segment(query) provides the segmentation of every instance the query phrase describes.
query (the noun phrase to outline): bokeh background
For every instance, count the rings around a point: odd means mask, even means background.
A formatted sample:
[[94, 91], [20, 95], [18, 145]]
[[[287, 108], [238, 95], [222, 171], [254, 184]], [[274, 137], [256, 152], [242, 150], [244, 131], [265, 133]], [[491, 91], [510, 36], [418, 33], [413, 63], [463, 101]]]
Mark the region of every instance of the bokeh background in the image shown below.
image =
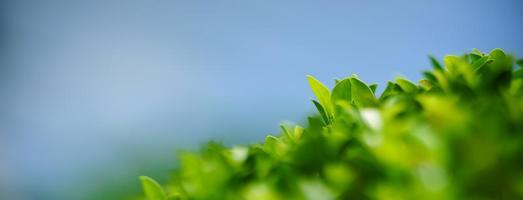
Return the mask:
[[486, 52], [498, 47], [523, 57], [523, 0], [420, 1], [405, 0], [387, 1], [359, 0], [333, 1], [223, 1], [141, 0], [125, 1], [103, 0], [75, 1], [2, 0], [0, 8], [0, 199], [120, 199], [140, 193], [137, 175], [147, 174], [164, 181], [169, 169], [176, 166], [176, 149], [197, 149], [198, 145], [210, 139], [229, 144], [246, 144], [261, 141], [266, 134], [276, 133], [280, 122], [303, 123], [303, 117], [314, 111], [310, 101], [312, 96], [304, 77], [309, 73], [332, 85], [332, 79], [357, 73], [364, 81], [382, 83], [399, 75], [418, 80], [421, 70], [429, 68], [428, 54], [442, 58], [446, 53], [461, 54], [475, 47]]

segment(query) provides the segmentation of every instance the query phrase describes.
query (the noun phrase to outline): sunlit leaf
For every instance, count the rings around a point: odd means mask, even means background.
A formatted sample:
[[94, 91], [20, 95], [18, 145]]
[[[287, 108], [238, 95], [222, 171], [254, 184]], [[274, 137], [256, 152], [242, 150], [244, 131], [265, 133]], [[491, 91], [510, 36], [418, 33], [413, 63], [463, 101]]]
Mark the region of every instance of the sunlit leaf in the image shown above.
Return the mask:
[[308, 77], [307, 75], [307, 79], [311, 88], [320, 104], [322, 105], [325, 110], [326, 115], [330, 116], [333, 112], [333, 107], [331, 101], [331, 94], [329, 89], [322, 83], [313, 77], [309, 75]]
[[390, 96], [394, 96], [395, 95], [400, 91], [399, 86], [398, 86], [394, 83], [389, 81], [388, 83], [387, 81], [387, 86], [383, 92], [380, 97], [380, 100], [383, 100]]
[[336, 102], [339, 101], [344, 101], [351, 102], [351, 86], [350, 79], [348, 78], [338, 82], [333, 89], [331, 98], [333, 105], [336, 105]]
[[377, 100], [372, 91], [365, 83], [357, 78], [351, 76], [350, 80], [352, 88], [352, 94], [351, 96], [355, 104], [362, 107], [375, 106], [377, 105]]
[[399, 78], [400, 77], [396, 78], [397, 85], [399, 85], [402, 90], [408, 93], [413, 93], [417, 91], [418, 90], [417, 86], [413, 83], [403, 78]]
[[344, 79], [338, 79], [331, 93], [327, 87], [312, 77], [306, 77], [316, 97], [313, 103], [319, 113], [307, 117], [307, 124], [302, 126], [281, 125], [280, 135], [268, 135], [263, 142], [242, 146], [234, 145], [228, 147], [216, 142], [209, 142], [198, 152], [188, 151], [180, 155], [180, 166], [172, 174], [168, 183], [163, 188], [150, 178], [141, 178], [146, 199], [165, 199], [166, 193], [170, 194], [170, 199], [223, 200], [257, 199], [278, 200], [294, 199], [298, 200], [315, 199], [523, 199], [523, 173], [521, 166], [523, 147], [523, 68], [514, 66], [513, 57], [496, 48], [488, 54], [475, 50], [464, 55], [447, 55], [443, 60], [443, 66], [431, 57], [435, 69], [423, 72], [425, 78], [415, 82], [402, 78], [388, 82], [378, 101], [375, 94], [377, 85], [365, 83], [355, 75]]
[[145, 195], [148, 200], [167, 200], [167, 196], [160, 184], [159, 184], [153, 179], [149, 177], [145, 176], [140, 176], [139, 178], [142, 184], [142, 188]]

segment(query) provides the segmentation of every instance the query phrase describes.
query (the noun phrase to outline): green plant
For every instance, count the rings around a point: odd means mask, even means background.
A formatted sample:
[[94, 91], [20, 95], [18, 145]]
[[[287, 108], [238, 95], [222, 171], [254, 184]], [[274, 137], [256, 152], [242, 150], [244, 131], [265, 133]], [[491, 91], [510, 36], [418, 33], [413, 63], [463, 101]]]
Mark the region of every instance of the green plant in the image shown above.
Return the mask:
[[301, 199], [321, 200], [329, 199], [523, 199], [523, 73], [521, 60], [515, 62], [521, 67], [514, 67], [514, 59], [498, 48], [487, 54], [476, 50], [462, 56], [445, 56], [442, 64], [432, 57], [433, 70], [423, 72], [425, 78], [416, 84], [404, 78], [389, 82], [379, 97], [375, 94], [377, 85], [368, 85], [354, 75], [337, 81], [332, 91], [312, 76], [306, 77], [317, 99], [312, 101], [319, 111], [319, 116], [310, 116], [306, 127], [281, 125], [281, 136], [267, 136], [263, 144], [227, 147], [212, 142], [204, 146], [200, 152], [184, 152], [179, 155], [181, 166], [175, 171], [167, 184], [161, 186], [149, 178], [141, 178], [146, 196], [149, 200], [180, 199], [274, 200]]

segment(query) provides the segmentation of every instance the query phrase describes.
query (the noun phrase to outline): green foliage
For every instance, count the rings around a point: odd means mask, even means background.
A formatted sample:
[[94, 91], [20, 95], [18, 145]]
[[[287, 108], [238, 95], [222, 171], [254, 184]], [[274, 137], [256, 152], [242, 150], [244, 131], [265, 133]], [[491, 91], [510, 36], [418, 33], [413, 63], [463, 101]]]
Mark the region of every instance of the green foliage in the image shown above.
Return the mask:
[[142, 187], [147, 198], [147, 199], [152, 200], [167, 200], [167, 197], [162, 187], [156, 181], [149, 177], [145, 176], [140, 176], [139, 178], [142, 184]]
[[487, 54], [476, 50], [462, 56], [445, 56], [442, 63], [431, 57], [434, 69], [423, 73], [425, 77], [416, 84], [403, 78], [398, 78], [393, 82], [389, 82], [378, 99], [375, 94], [377, 85], [368, 85], [354, 75], [337, 81], [331, 93], [326, 86], [311, 76], [306, 77], [317, 99], [313, 101], [319, 112], [319, 116], [311, 116], [306, 127], [282, 125], [280, 136], [267, 136], [264, 143], [242, 146], [227, 147], [214, 143], [206, 144], [200, 152], [185, 152], [180, 155], [181, 164], [164, 187], [166, 192], [150, 178], [141, 178], [146, 196], [150, 200], [165, 199], [165, 193], [172, 199], [200, 200], [211, 199], [240, 200], [274, 200], [371, 199], [523, 199], [523, 79], [521, 67], [514, 66], [514, 62], [522, 66], [521, 60], [517, 61], [498, 48]]

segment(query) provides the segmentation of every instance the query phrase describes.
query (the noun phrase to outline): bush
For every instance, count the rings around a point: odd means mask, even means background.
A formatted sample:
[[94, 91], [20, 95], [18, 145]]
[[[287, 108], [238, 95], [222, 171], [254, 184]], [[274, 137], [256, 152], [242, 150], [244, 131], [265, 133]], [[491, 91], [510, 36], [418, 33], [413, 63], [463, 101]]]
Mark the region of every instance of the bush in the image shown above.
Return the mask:
[[179, 155], [181, 165], [172, 175], [169, 182], [163, 186], [148, 177], [140, 177], [146, 198], [152, 200], [177, 199], [275, 200], [302, 199], [320, 200], [327, 199], [523, 199], [523, 80], [522, 59], [516, 63], [521, 67], [513, 67], [514, 59], [498, 48], [487, 54], [476, 50], [462, 56], [445, 56], [442, 64], [432, 57], [433, 70], [423, 72], [424, 78], [416, 84], [404, 78], [389, 82], [379, 97], [375, 94], [377, 85], [368, 85], [355, 75], [337, 81], [332, 91], [312, 76], [306, 77], [317, 98], [313, 102], [320, 114], [309, 117], [307, 127], [281, 125], [281, 136], [267, 136], [263, 144], [227, 147], [212, 142], [204, 146], [200, 152], [184, 152]]

